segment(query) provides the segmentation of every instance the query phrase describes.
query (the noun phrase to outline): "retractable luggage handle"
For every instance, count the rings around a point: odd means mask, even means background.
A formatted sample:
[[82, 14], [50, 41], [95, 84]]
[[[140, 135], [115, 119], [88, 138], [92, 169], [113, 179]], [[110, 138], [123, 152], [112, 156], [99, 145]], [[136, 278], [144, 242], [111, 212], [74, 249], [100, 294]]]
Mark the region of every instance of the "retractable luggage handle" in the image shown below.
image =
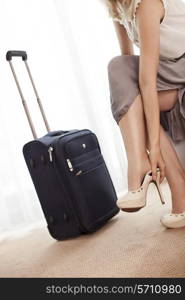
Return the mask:
[[14, 68], [12, 62], [12, 57], [22, 57], [23, 62], [24, 61], [26, 69], [28, 73], [34, 92], [36, 96], [38, 105], [44, 122], [46, 129], [49, 134], [50, 130], [50, 129], [45, 113], [40, 99], [30, 71], [30, 69], [27, 62], [27, 53], [24, 51], [8, 51], [6, 55], [6, 59], [9, 63], [10, 67], [16, 83], [22, 102], [28, 121], [30, 127], [33, 135], [34, 139], [37, 139], [37, 136], [35, 128], [29, 111], [28, 106], [24, 97]]

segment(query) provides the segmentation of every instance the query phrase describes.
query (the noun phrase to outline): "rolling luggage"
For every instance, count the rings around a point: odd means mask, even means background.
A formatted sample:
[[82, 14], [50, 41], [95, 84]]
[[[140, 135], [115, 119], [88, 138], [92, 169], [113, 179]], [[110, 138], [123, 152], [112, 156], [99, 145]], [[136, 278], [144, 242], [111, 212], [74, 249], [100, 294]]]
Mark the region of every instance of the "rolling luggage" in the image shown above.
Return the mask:
[[[96, 231], [104, 225], [107, 221], [118, 213], [119, 209], [116, 204], [117, 197], [115, 189], [101, 151], [99, 143], [95, 133], [88, 129], [79, 129], [52, 131], [50, 129], [27, 62], [27, 53], [24, 51], [7, 51], [6, 58], [10, 65], [21, 99], [34, 139], [23, 146], [23, 154], [34, 185], [45, 217], [50, 235], [55, 239], [59, 240], [63, 240]], [[38, 138], [25, 100], [12, 63], [12, 56], [21, 57], [24, 62], [35, 93], [40, 110], [48, 133], [42, 137]]]

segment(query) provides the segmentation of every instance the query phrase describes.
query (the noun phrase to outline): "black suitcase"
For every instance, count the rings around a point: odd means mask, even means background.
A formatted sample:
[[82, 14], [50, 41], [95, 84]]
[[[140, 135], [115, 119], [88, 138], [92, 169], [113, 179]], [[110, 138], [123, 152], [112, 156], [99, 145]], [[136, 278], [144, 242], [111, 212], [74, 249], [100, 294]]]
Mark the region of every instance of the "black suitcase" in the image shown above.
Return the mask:
[[[7, 51], [6, 58], [10, 65], [28, 120], [34, 139], [23, 146], [23, 154], [34, 185], [44, 214], [46, 219], [49, 232], [54, 239], [63, 240], [95, 231], [103, 226], [107, 221], [118, 213], [120, 209], [116, 206], [117, 195], [107, 167], [101, 152], [100, 146], [96, 136], [90, 129], [77, 129], [62, 131], [50, 131], [48, 123], [40, 100], [27, 62], [27, 53], [24, 51]], [[12, 56], [22, 57], [29, 75], [46, 128], [48, 132], [45, 136], [38, 138], [25, 100], [22, 93], [12, 62]]]

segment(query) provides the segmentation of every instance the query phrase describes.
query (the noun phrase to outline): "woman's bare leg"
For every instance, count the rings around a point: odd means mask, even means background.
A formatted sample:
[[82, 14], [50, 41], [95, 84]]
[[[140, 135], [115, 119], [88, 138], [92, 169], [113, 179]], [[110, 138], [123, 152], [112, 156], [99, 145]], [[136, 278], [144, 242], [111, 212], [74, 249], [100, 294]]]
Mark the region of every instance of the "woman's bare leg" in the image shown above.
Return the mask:
[[[179, 213], [185, 211], [185, 171], [179, 159], [175, 149], [172, 143], [170, 138], [161, 125], [160, 126], [160, 139], [161, 151], [165, 162], [166, 168], [166, 178], [170, 187], [172, 198], [172, 213]], [[175, 104], [177, 100], [178, 92], [175, 88], [174, 90], [162, 91], [158, 92], [159, 99], [160, 111], [165, 111], [171, 109]], [[147, 145], [148, 147], [148, 138], [146, 135]], [[146, 127], [146, 121], [145, 124]]]
[[[120, 128], [124, 143], [128, 161], [128, 189], [135, 189], [140, 186], [141, 180], [146, 171], [150, 170], [150, 164], [148, 156], [146, 149], [148, 148], [148, 141], [146, 131], [146, 122], [144, 116], [143, 106], [142, 101], [140, 93], [136, 98], [126, 114], [122, 118], [119, 123]], [[172, 212], [177, 213], [185, 211], [185, 172], [179, 160], [175, 150], [169, 138], [162, 127], [160, 126], [161, 129], [160, 134], [161, 151], [166, 165], [166, 178], [169, 184], [171, 190], [172, 198]], [[171, 109], [174, 104], [174, 91], [170, 91], [172, 96], [170, 99], [170, 92], [168, 91], [168, 107], [165, 102], [165, 98], [167, 94], [163, 92], [159, 92], [160, 97], [159, 98], [161, 103], [160, 108], [162, 110], [167, 110]]]
[[140, 93], [135, 99], [128, 111], [121, 119], [119, 122], [119, 125], [123, 139], [127, 157], [128, 163], [127, 176], [128, 174], [128, 189], [137, 189], [141, 185], [141, 181], [145, 173], [151, 168], [147, 151], [146, 150], [146, 139], [145, 126], [144, 119], [143, 106]]
[[185, 210], [185, 172], [183, 168], [172, 143], [168, 135], [165, 131], [161, 125], [160, 126], [160, 140], [161, 150], [165, 164], [166, 178], [170, 187], [172, 198], [172, 211], [173, 213], [177, 213], [184, 212]]

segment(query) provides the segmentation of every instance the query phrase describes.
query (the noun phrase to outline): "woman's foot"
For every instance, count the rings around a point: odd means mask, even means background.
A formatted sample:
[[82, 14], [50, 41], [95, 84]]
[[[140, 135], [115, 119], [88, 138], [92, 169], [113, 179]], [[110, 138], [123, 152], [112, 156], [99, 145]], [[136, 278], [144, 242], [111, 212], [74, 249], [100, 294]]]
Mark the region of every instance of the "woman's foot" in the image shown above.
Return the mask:
[[141, 187], [138, 189], [133, 191], [129, 191], [122, 197], [117, 200], [117, 206], [124, 211], [129, 212], [135, 212], [146, 206], [146, 198], [147, 190], [149, 185], [152, 180], [151, 170], [149, 170], [145, 175], [142, 181]]
[[178, 228], [185, 227], [185, 177], [184, 179], [183, 176], [179, 178], [175, 185], [175, 189], [174, 187], [171, 192], [172, 194], [172, 208], [171, 212], [163, 216], [162, 216], [161, 220], [160, 220], [163, 225], [168, 228]]
[[180, 228], [185, 227], [185, 210], [184, 212], [177, 214], [170, 213], [163, 216], [160, 220], [163, 225], [168, 228]]

